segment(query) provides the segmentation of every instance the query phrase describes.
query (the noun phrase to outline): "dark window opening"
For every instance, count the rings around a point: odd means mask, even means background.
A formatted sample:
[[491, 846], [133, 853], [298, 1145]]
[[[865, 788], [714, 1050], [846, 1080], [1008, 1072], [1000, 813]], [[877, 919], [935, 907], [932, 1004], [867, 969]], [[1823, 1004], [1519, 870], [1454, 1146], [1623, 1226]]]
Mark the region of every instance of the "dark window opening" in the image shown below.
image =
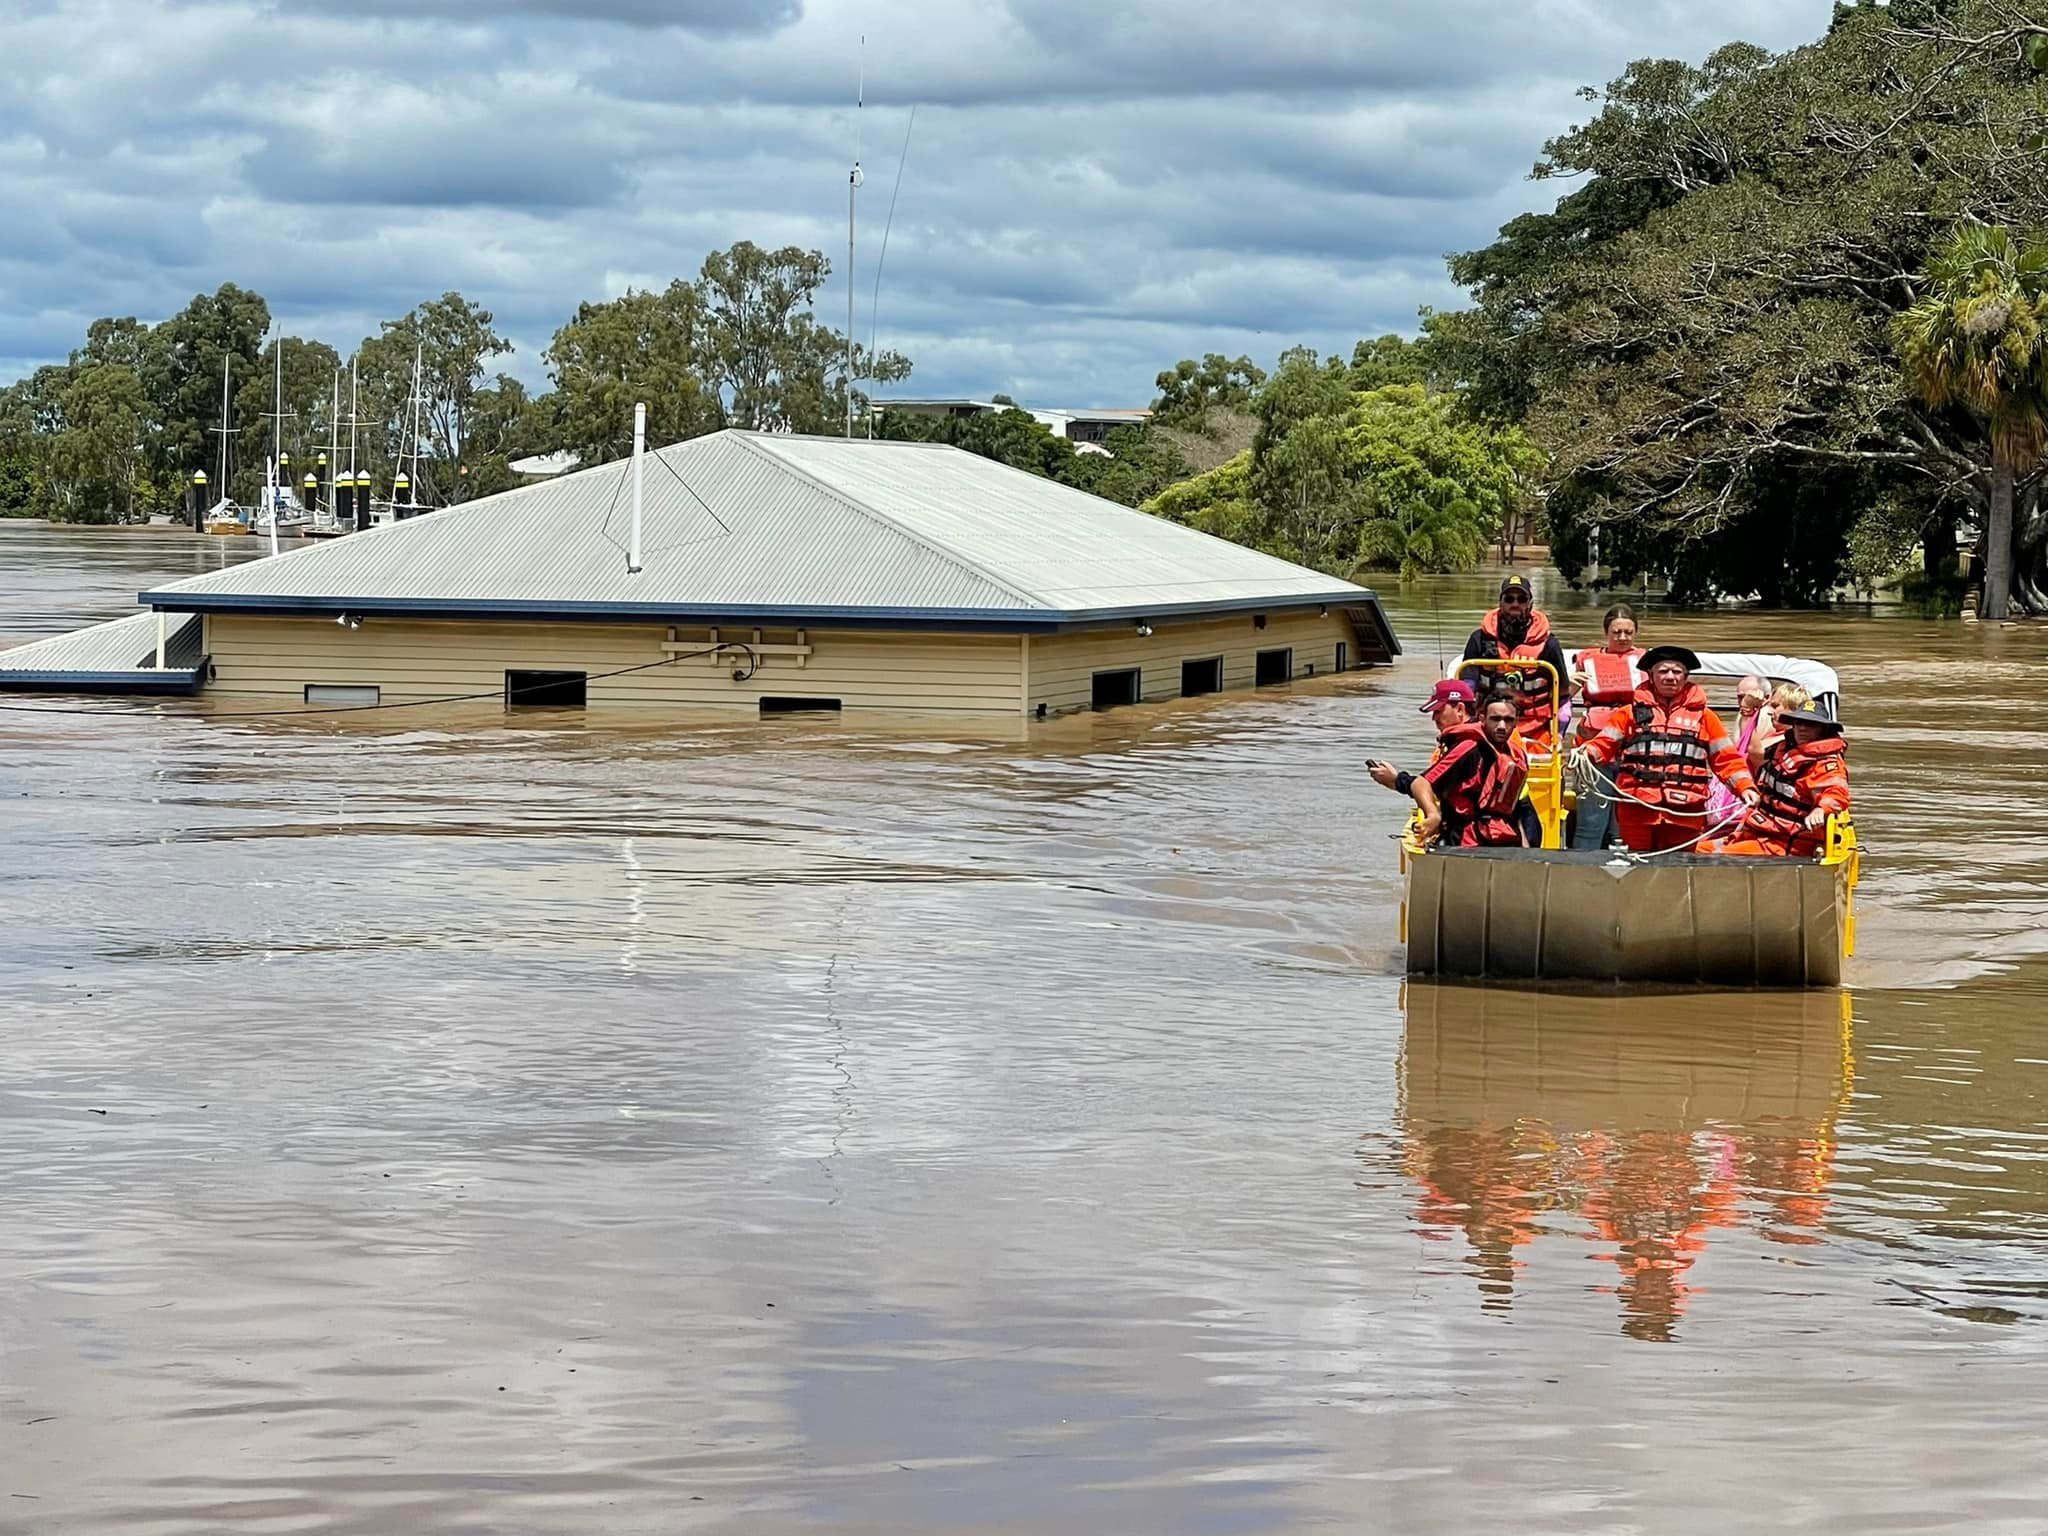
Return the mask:
[[1192, 697], [1218, 692], [1223, 689], [1223, 663], [1221, 657], [1183, 662], [1181, 672], [1181, 691], [1183, 696]]
[[1293, 676], [1292, 648], [1258, 651], [1255, 660], [1255, 686], [1267, 686], [1289, 682]]
[[839, 712], [842, 708], [842, 701], [836, 698], [781, 696], [763, 696], [759, 701], [759, 711], [765, 715], [816, 711], [829, 712]]
[[587, 696], [587, 673], [578, 672], [507, 670], [505, 674], [505, 708], [585, 708]]
[[1334, 670], [1340, 672], [1348, 669], [1348, 642], [1337, 642], [1335, 646]]
[[1139, 703], [1141, 695], [1141, 669], [1132, 669], [1095, 672], [1092, 677], [1092, 707], [1099, 710]]

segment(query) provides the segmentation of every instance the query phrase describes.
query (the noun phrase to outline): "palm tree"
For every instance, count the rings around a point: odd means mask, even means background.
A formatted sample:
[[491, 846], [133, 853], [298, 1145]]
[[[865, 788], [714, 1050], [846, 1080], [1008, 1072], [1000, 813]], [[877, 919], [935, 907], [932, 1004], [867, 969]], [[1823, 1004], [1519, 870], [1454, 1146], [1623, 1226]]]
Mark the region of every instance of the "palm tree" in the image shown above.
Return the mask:
[[1903, 357], [1907, 386], [1933, 410], [1961, 405], [1987, 426], [1990, 448], [1988, 513], [1983, 536], [1983, 617], [1994, 620], [2006, 618], [2012, 581], [2014, 484], [2017, 477], [2038, 468], [2048, 441], [2048, 340], [2042, 325], [2048, 318], [2048, 245], [2030, 236], [2023, 244], [2005, 229], [1972, 224], [1959, 228], [1929, 262], [1923, 298], [1895, 320], [1895, 337]]

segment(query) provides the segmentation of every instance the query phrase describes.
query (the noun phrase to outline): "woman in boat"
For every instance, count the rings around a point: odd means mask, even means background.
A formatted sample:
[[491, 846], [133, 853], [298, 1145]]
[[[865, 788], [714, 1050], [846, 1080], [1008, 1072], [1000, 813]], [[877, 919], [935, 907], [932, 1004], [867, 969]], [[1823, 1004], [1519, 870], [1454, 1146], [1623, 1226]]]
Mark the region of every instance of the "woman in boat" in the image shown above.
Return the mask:
[[1665, 645], [1648, 650], [1639, 663], [1646, 680], [1626, 709], [1617, 710], [1607, 727], [1572, 753], [1575, 765], [1581, 761], [1613, 765], [1619, 801], [1615, 811], [1625, 846], [1638, 853], [1676, 851], [1696, 844], [1711, 824], [1705, 812], [1715, 779], [1725, 782], [1746, 805], [1756, 803], [1755, 780], [1720, 718], [1708, 705], [1704, 689], [1690, 678], [1700, 665], [1697, 655], [1685, 647]]
[[[1578, 652], [1573, 659], [1571, 680], [1584, 705], [1574, 723], [1581, 746], [1609, 725], [1618, 708], [1630, 705], [1642, 680], [1638, 664], [1645, 651], [1637, 643], [1638, 623], [1636, 613], [1625, 603], [1609, 608], [1603, 622], [1603, 646]], [[1611, 769], [1595, 764], [1589, 782], [1597, 786], [1579, 795], [1571, 840], [1572, 848], [1597, 850], [1606, 847], [1614, 825], [1614, 781]]]
[[[1756, 745], [1765, 705], [1770, 693], [1770, 684], [1764, 679], [1753, 674], [1744, 676], [1737, 682], [1738, 719], [1735, 725], [1735, 744], [1754, 774], [1760, 764], [1760, 752], [1752, 754], [1752, 747]], [[1709, 806], [1715, 822], [1724, 822], [1736, 817], [1742, 808], [1738, 799], [1723, 785], [1717, 782], [1710, 798]]]
[[1813, 858], [1823, 850], [1828, 816], [1847, 816], [1851, 802], [1845, 758], [1847, 750], [1841, 725], [1810, 709], [1786, 710], [1778, 718], [1786, 733], [1767, 747], [1758, 781], [1759, 797], [1732, 838], [1701, 844], [1700, 853], [1736, 856]]

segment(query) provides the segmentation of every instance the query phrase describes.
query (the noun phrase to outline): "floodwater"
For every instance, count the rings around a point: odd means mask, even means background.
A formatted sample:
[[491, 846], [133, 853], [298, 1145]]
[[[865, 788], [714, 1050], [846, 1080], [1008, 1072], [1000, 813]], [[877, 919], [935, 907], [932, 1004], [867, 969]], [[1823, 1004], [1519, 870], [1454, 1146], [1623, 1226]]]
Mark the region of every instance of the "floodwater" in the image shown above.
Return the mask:
[[[1438, 614], [1454, 649], [1487, 587], [1467, 578], [1402, 596], [1403, 665], [1284, 690], [979, 731], [895, 719], [655, 724], [487, 713], [237, 720], [223, 707], [0, 697], [0, 1530], [11, 1532], [1237, 1532], [2042, 1531], [2048, 1523], [2048, 774], [2048, 636], [1863, 616], [1649, 615], [1646, 637], [1819, 654], [1841, 667], [1867, 861], [1860, 953], [1845, 993], [1578, 996], [1403, 984], [1392, 842], [1402, 805], [1363, 777], [1367, 753], [1420, 760]], [[0, 635], [12, 640], [127, 611], [134, 589], [220, 560], [219, 540], [0, 527]]]

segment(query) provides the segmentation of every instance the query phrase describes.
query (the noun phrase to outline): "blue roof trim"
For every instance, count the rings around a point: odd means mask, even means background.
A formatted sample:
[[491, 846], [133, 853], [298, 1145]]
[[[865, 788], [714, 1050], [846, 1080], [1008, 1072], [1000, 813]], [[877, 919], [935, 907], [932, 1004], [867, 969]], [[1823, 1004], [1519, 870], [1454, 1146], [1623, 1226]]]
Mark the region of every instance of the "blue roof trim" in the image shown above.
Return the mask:
[[204, 662], [196, 668], [142, 669], [119, 671], [70, 671], [47, 669], [8, 671], [0, 668], [0, 691], [189, 696], [198, 692], [207, 669]]
[[259, 594], [189, 594], [170, 591], [142, 591], [137, 598], [146, 605], [172, 612], [229, 612], [324, 616], [348, 613], [364, 616], [491, 619], [521, 621], [700, 623], [743, 623], [777, 627], [961, 631], [977, 630], [1011, 634], [1045, 634], [1098, 628], [1145, 619], [1225, 617], [1316, 608], [1381, 607], [1370, 589], [1349, 588], [1338, 591], [1193, 604], [1153, 604], [1094, 610], [901, 608], [820, 606], [797, 609], [759, 605], [682, 605], [435, 598], [293, 597]]

